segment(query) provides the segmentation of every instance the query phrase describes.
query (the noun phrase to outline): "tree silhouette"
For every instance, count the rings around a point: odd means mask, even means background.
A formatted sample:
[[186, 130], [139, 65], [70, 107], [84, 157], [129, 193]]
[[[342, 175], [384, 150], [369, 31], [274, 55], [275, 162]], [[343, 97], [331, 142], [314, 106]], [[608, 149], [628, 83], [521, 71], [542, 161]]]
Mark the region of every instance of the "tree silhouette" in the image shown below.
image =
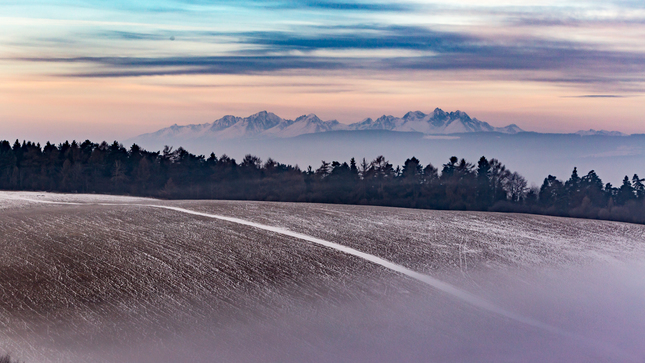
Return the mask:
[[504, 187], [507, 193], [507, 197], [509, 201], [516, 202], [521, 202], [525, 197], [528, 191], [526, 179], [516, 172], [512, 172], [508, 177], [505, 182]]
[[477, 167], [477, 184], [476, 189], [477, 197], [477, 202], [479, 209], [484, 209], [492, 203], [493, 199], [494, 190], [493, 189], [494, 187], [491, 181], [491, 167], [489, 162], [485, 156], [482, 156], [478, 162]]
[[645, 223], [645, 186], [636, 173], [631, 179], [625, 177], [619, 189], [607, 184], [592, 170], [580, 178], [577, 167], [565, 183], [550, 174], [539, 188], [528, 189], [526, 180], [520, 175], [507, 169], [499, 160], [481, 157], [476, 165], [454, 156], [439, 170], [430, 163], [425, 166], [414, 156], [405, 160], [402, 166], [395, 166], [382, 155], [369, 162], [364, 158], [358, 164], [354, 158], [348, 161], [323, 162], [315, 171], [311, 166], [304, 171], [296, 166], [286, 165], [270, 158], [263, 163], [259, 157], [247, 153], [240, 164], [225, 154], [219, 157], [212, 153], [207, 157], [193, 154], [183, 148], [164, 147], [162, 151], [150, 152], [134, 144], [127, 150], [118, 141], [96, 143], [86, 140], [81, 143], [74, 141], [54, 145], [48, 142], [44, 146], [28, 141], [10, 143], [0, 140], [0, 188], [7, 190], [28, 190], [125, 194], [167, 198], [231, 199], [366, 204], [404, 207], [519, 212], [606, 219]]
[[639, 201], [645, 201], [645, 186], [643, 183], [644, 179], [640, 179], [637, 174], [634, 174], [632, 180], [632, 187], [635, 194], [636, 199]]
[[618, 205], [623, 205], [629, 201], [636, 199], [636, 195], [632, 184], [626, 175], [623, 180], [623, 183], [619, 189], [616, 195], [616, 201]]

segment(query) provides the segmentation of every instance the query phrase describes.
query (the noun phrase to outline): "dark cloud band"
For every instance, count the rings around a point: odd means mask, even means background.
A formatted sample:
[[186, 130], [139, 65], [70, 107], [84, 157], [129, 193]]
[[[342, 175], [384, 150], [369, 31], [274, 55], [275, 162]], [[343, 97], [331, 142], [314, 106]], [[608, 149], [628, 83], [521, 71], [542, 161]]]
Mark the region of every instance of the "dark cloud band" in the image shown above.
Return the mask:
[[[438, 71], [512, 71], [517, 79], [556, 83], [575, 83], [592, 88], [596, 85], [613, 85], [609, 93], [624, 88], [634, 92], [634, 84], [645, 80], [645, 53], [638, 51], [625, 51], [607, 50], [597, 45], [571, 41], [551, 40], [526, 35], [503, 39], [491, 39], [466, 33], [447, 32], [412, 26], [355, 25], [328, 27], [301, 27], [299, 31], [274, 31], [229, 33], [221, 32], [186, 31], [176, 33], [177, 39], [196, 39], [203, 42], [228, 43], [240, 45], [243, 50], [230, 52], [222, 56], [195, 56], [191, 55], [164, 57], [67, 57], [57, 58], [41, 57], [21, 58], [20, 61], [39, 62], [54, 62], [87, 65], [91, 67], [78, 67], [76, 71], [64, 75], [71, 77], [126, 77], [167, 75], [222, 74], [253, 74], [302, 70], [365, 70], [378, 72], [431, 70]], [[162, 32], [141, 33], [112, 31], [100, 33], [99, 36], [137, 41], [169, 41], [169, 35]], [[352, 52], [364, 52], [373, 50], [389, 50], [388, 54], [404, 51], [401, 56], [352, 57]], [[344, 51], [337, 56], [317, 56], [319, 50], [332, 51]], [[410, 56], [410, 51], [417, 52], [418, 56]]]

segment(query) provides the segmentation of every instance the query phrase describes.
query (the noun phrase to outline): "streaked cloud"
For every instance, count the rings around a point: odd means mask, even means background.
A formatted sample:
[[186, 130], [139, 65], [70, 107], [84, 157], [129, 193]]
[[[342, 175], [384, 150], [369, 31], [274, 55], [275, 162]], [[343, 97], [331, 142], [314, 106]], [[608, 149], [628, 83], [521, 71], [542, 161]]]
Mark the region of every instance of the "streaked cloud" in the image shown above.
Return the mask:
[[390, 2], [368, 2], [346, 1], [280, 1], [272, 4], [268, 2], [259, 1], [255, 3], [265, 4], [264, 6], [268, 8], [279, 9], [321, 9], [328, 10], [351, 11], [387, 12], [404, 12], [411, 11], [416, 8], [416, 7], [411, 4], [406, 4], [403, 2], [394, 3]]
[[590, 94], [588, 95], [566, 96], [564, 97], [584, 98], [620, 98], [629, 97], [625, 95], [603, 94]]
[[[613, 83], [614, 90], [627, 89], [634, 90], [634, 83], [642, 82], [645, 77], [645, 51], [617, 51], [589, 42], [548, 39], [527, 34], [499, 37], [477, 36], [468, 32], [440, 31], [418, 26], [400, 26], [359, 25], [327, 27], [300, 27], [298, 31], [219, 32], [187, 31], [175, 32], [177, 39], [200, 43], [233, 44], [230, 50], [221, 55], [124, 56], [41, 57], [20, 57], [20, 62], [59, 63], [86, 65], [60, 75], [67, 77], [126, 77], [199, 74], [253, 74], [294, 70], [358, 70], [379, 72], [388, 71], [447, 71], [454, 72], [478, 70], [510, 71], [509, 78], [557, 83], [578, 84], [585, 87], [599, 84], [605, 86]], [[97, 38], [133, 42], [168, 41], [169, 32], [106, 31], [93, 35]], [[390, 50], [382, 56], [365, 57], [351, 54], [374, 50]]]
[[[319, 91], [325, 98], [298, 99], [306, 113], [318, 102], [332, 102], [333, 92], [352, 91], [352, 103], [346, 106], [346, 114], [364, 114], [349, 109], [355, 105], [385, 104], [385, 97], [374, 103], [375, 94], [403, 95], [391, 103], [425, 99], [431, 89], [447, 92], [434, 95], [465, 109], [473, 102], [469, 92], [488, 95], [488, 90], [499, 87], [482, 105], [487, 105], [495, 98], [501, 107], [508, 107], [507, 98], [516, 96], [516, 89], [521, 89], [522, 110], [542, 104], [546, 94], [571, 106], [570, 112], [582, 112], [579, 105], [586, 102], [606, 108], [606, 115], [613, 115], [610, 105], [620, 102], [634, 106], [645, 89], [645, 2], [629, 0], [543, 0], [532, 2], [513, 0], [478, 2], [470, 0], [409, 0], [397, 2], [373, 0], [159, 0], [155, 1], [41, 0], [8, 0], [0, 3], [0, 75], [3, 79], [2, 91], [14, 95], [10, 88], [31, 89], [33, 80], [46, 80], [61, 87], [57, 92], [73, 94], [84, 84], [110, 85], [114, 89], [134, 89], [146, 82], [186, 85], [172, 88], [180, 99], [200, 90], [224, 93], [228, 86], [212, 82], [202, 87], [200, 79], [232, 78], [237, 90], [254, 88], [252, 79], [267, 77], [281, 80], [280, 84], [323, 78], [330, 85]], [[256, 90], [256, 99], [288, 99], [302, 93], [287, 87], [274, 87], [269, 91]], [[635, 125], [642, 109], [624, 109]], [[401, 109], [417, 109], [422, 107], [412, 105]], [[248, 105], [250, 114], [258, 110]]]

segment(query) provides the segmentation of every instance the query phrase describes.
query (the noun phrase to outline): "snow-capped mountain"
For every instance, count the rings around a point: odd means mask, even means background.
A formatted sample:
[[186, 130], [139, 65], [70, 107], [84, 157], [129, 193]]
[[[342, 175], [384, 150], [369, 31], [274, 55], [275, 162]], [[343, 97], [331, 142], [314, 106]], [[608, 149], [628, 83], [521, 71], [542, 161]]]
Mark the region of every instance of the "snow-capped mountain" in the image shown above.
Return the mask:
[[290, 125], [293, 121], [283, 119], [272, 113], [263, 111], [245, 118], [228, 115], [211, 123], [181, 126], [176, 124], [170, 127], [162, 129], [156, 132], [142, 135], [139, 137], [152, 138], [170, 138], [187, 139], [202, 138], [231, 139], [256, 136], [274, 128], [285, 128]]
[[629, 135], [618, 131], [614, 131], [600, 130], [588, 129], [590, 130], [581, 130], [575, 133], [582, 136], [629, 136]]
[[344, 130], [380, 130], [418, 132], [429, 134], [442, 134], [476, 132], [499, 132], [512, 134], [524, 131], [514, 124], [504, 127], [494, 127], [487, 123], [468, 116], [465, 112], [459, 111], [447, 113], [437, 107], [431, 114], [426, 114], [420, 111], [409, 112], [401, 118], [385, 115], [375, 120], [368, 118], [360, 122], [348, 125], [342, 124], [335, 120], [323, 121], [314, 114], [304, 115], [292, 120], [284, 119], [270, 112], [263, 111], [245, 118], [228, 115], [211, 123], [180, 126], [176, 124], [153, 133], [141, 135], [136, 139], [176, 139], [181, 140], [206, 138], [221, 140], [245, 138], [277, 138], [294, 137], [304, 134]]
[[283, 120], [283, 123], [265, 131], [264, 135], [276, 137], [292, 137], [305, 134], [347, 129], [347, 126], [342, 124], [335, 120], [327, 121], [323, 121], [314, 114], [299, 116], [295, 121], [287, 120]]
[[409, 112], [401, 118], [390, 116], [383, 116], [375, 120], [369, 118], [349, 126], [350, 129], [359, 130], [373, 130], [375, 129], [397, 131], [414, 131], [429, 134], [445, 134], [475, 132], [499, 132], [512, 134], [524, 131], [514, 124], [503, 127], [494, 127], [487, 123], [471, 117], [464, 112], [458, 111], [448, 113], [438, 108], [436, 108], [432, 113], [426, 114], [420, 111], [413, 112]]

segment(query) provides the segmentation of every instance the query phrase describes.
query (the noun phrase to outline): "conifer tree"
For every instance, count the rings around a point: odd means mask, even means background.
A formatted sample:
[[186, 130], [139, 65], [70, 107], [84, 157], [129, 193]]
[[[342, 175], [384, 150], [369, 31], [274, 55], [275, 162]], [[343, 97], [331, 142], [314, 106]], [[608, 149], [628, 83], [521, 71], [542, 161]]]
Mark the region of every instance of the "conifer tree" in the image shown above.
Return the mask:
[[644, 179], [640, 179], [637, 174], [634, 174], [632, 180], [632, 187], [634, 191], [637, 200], [641, 201], [645, 201], [645, 186], [643, 183]]

